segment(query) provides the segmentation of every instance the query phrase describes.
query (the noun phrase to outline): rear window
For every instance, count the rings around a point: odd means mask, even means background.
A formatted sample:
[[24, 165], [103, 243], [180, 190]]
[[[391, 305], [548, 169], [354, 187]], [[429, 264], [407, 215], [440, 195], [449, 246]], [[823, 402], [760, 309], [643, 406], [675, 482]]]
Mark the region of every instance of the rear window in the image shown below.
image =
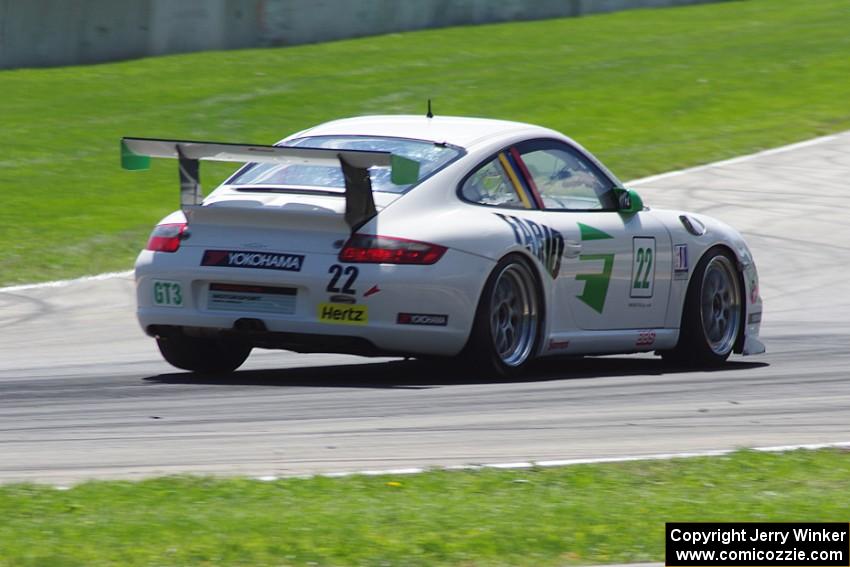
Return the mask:
[[[287, 141], [286, 146], [349, 150], [386, 151], [420, 162], [419, 177], [417, 183], [428, 177], [458, 158], [463, 151], [458, 148], [444, 144], [402, 138], [355, 136], [313, 136]], [[230, 185], [313, 188], [345, 190], [344, 178], [340, 167], [296, 164], [255, 164], [247, 164], [226, 182]], [[396, 193], [403, 193], [414, 185], [395, 185], [390, 180], [390, 167], [373, 167], [369, 170], [373, 191]]]

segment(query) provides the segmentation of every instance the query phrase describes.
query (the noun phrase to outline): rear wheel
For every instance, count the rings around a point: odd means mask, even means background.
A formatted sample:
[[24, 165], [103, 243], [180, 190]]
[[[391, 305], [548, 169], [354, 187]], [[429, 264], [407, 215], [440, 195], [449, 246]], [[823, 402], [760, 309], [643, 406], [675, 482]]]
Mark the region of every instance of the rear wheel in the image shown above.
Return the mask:
[[157, 337], [157, 344], [164, 359], [170, 364], [178, 368], [199, 373], [229, 373], [241, 366], [250, 354], [252, 347], [241, 343], [214, 338], [198, 337], [192, 337], [180, 334], [175, 334], [167, 336]]
[[699, 262], [690, 282], [684, 307], [679, 342], [674, 350], [663, 354], [665, 358], [677, 362], [707, 366], [720, 364], [728, 358], [738, 340], [741, 331], [742, 311], [742, 296], [740, 283], [734, 259], [729, 252], [721, 248], [715, 248], [708, 251]]
[[537, 348], [542, 326], [542, 308], [537, 278], [533, 269], [525, 259], [518, 255], [511, 255], [499, 262], [486, 283], [477, 309], [473, 331], [467, 348], [466, 359], [476, 364], [476, 368], [483, 368], [503, 376], [519, 374], [533, 358]]

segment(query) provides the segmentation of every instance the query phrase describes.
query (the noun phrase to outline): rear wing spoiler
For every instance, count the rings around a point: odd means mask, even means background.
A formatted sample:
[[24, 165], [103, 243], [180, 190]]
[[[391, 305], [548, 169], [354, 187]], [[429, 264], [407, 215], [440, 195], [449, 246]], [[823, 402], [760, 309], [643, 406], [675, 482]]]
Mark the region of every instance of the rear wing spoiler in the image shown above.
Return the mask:
[[345, 196], [346, 202], [345, 219], [353, 231], [375, 216], [376, 212], [368, 169], [374, 166], [391, 167], [391, 182], [398, 185], [414, 184], [419, 178], [419, 162], [389, 152], [239, 144], [125, 137], [121, 141], [121, 163], [123, 168], [129, 170], [141, 170], [150, 168], [150, 157], [179, 159], [180, 203], [182, 208], [201, 204], [202, 198], [199, 170], [200, 160], [232, 162], [247, 162], [321, 165], [341, 167], [345, 181]]

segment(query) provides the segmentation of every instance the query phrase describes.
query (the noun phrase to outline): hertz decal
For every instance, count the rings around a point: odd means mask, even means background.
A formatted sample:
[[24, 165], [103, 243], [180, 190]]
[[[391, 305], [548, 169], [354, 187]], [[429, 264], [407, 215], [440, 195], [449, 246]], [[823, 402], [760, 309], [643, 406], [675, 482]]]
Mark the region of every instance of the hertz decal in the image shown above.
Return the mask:
[[368, 324], [368, 307], [365, 305], [348, 305], [336, 303], [320, 303], [318, 306], [318, 318], [321, 322], [334, 324], [357, 325], [364, 325]]

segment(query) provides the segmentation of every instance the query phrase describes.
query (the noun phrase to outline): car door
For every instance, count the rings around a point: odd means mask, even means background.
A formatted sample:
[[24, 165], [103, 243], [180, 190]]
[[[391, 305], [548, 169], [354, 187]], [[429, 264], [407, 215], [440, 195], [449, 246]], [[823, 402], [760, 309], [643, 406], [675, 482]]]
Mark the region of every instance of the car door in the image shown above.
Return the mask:
[[664, 327], [672, 269], [672, 247], [669, 235], [664, 226], [647, 211], [625, 213], [620, 211], [614, 182], [581, 151], [559, 140], [540, 139], [528, 141], [508, 150], [539, 206], [533, 215], [536, 221], [560, 232], [565, 240], [564, 252], [556, 282], [552, 310], [555, 315], [550, 327], [553, 332], [568, 331], [575, 328], [589, 330], [643, 329]]

